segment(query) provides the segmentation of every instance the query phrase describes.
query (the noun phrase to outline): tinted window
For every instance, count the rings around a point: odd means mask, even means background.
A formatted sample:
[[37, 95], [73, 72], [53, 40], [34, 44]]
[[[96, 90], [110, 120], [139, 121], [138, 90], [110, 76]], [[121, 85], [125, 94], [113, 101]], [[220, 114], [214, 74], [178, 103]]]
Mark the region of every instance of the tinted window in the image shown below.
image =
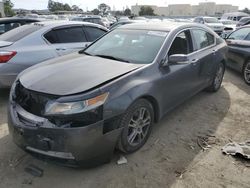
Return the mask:
[[214, 36], [207, 32], [202, 30], [192, 30], [194, 39], [195, 47], [196, 45], [195, 50], [198, 50], [209, 46], [213, 44], [214, 44], [215, 41]]
[[94, 41], [95, 40], [100, 37], [106, 33], [107, 32], [103, 30], [98, 28], [93, 27], [89, 27], [87, 26], [86, 25], [85, 30], [89, 37], [90, 42]]
[[193, 52], [193, 48], [191, 38], [190, 33], [189, 31], [185, 31], [185, 32], [180, 33], [175, 39], [172, 44], [170, 49], [168, 53], [168, 56], [175, 54], [188, 54], [192, 52]]
[[0, 36], [0, 41], [4, 41], [15, 42], [34, 32], [39, 30], [39, 29], [43, 27], [40, 25], [26, 25], [19, 27], [15, 29], [3, 34], [3, 35]]
[[250, 33], [250, 28], [244, 28], [240, 29], [232, 33], [229, 37], [229, 39], [236, 40], [245, 40], [246, 38]]
[[87, 41], [84, 33], [82, 27], [75, 27], [71, 28], [65, 28], [61, 29], [53, 30], [45, 34], [44, 36], [49, 42], [53, 44], [54, 43], [70, 43], [85, 42]]

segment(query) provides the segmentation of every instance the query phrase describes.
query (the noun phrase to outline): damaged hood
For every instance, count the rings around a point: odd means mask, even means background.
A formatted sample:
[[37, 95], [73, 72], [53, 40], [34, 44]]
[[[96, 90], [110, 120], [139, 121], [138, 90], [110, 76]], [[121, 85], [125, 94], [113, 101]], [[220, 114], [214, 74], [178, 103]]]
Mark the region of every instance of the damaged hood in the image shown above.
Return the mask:
[[38, 65], [30, 68], [20, 75], [19, 79], [22, 85], [27, 89], [39, 92], [55, 95], [69, 95], [78, 93], [86, 91], [91, 89], [97, 86], [108, 82], [116, 78], [132, 71], [145, 65], [142, 64], [134, 64], [111, 60], [103, 58], [74, 53], [74, 54], [55, 59]]

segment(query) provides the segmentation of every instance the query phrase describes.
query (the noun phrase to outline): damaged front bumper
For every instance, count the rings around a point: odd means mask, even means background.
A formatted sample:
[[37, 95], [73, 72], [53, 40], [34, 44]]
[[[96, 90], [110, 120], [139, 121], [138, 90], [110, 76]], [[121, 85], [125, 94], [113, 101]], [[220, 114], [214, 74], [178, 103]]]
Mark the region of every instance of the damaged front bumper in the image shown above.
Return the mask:
[[15, 143], [20, 147], [31, 154], [39, 158], [56, 162], [68, 166], [74, 166], [91, 167], [105, 163], [110, 161], [118, 138], [121, 132], [121, 127], [107, 132], [103, 131], [104, 122], [103, 120], [87, 126], [74, 128], [62, 128], [58, 127], [44, 118], [36, 116], [24, 110], [23, 108], [16, 104], [9, 104], [8, 123], [9, 129]]

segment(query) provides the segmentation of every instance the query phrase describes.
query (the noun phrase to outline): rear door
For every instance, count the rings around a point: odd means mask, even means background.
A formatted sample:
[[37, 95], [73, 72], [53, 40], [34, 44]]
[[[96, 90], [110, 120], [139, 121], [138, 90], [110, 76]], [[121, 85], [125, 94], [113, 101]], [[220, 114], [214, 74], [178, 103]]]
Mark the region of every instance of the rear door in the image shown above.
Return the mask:
[[68, 54], [73, 52], [78, 51], [84, 48], [85, 48], [86, 44], [90, 44], [89, 43], [87, 40], [87, 38], [82, 26], [72, 26], [70, 27], [62, 27], [54, 29], [53, 29], [45, 34], [44, 37], [50, 44], [51, 47], [56, 51], [59, 56]]
[[215, 59], [217, 52], [216, 43], [216, 39], [214, 35], [210, 33], [205, 30], [199, 28], [195, 29], [192, 29], [191, 31], [193, 42], [194, 48], [193, 57], [194, 59], [190, 61], [197, 61], [196, 65], [199, 67], [198, 76], [198, 88], [201, 88], [207, 85], [205, 84], [208, 83], [214, 75], [214, 72], [217, 64]]

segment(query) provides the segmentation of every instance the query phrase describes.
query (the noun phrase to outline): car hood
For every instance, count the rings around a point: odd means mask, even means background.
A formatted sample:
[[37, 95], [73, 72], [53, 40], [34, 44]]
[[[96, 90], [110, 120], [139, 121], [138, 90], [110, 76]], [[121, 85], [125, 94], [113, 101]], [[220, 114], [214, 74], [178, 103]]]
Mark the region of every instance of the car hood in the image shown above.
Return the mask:
[[21, 84], [27, 89], [39, 92], [44, 93], [63, 96], [64, 95], [69, 95], [87, 91], [121, 76], [126, 74], [145, 65], [143, 64], [134, 64], [111, 60], [98, 57], [84, 55], [75, 53], [75, 54], [66, 56], [52, 60], [30, 68], [25, 71], [19, 77]]

